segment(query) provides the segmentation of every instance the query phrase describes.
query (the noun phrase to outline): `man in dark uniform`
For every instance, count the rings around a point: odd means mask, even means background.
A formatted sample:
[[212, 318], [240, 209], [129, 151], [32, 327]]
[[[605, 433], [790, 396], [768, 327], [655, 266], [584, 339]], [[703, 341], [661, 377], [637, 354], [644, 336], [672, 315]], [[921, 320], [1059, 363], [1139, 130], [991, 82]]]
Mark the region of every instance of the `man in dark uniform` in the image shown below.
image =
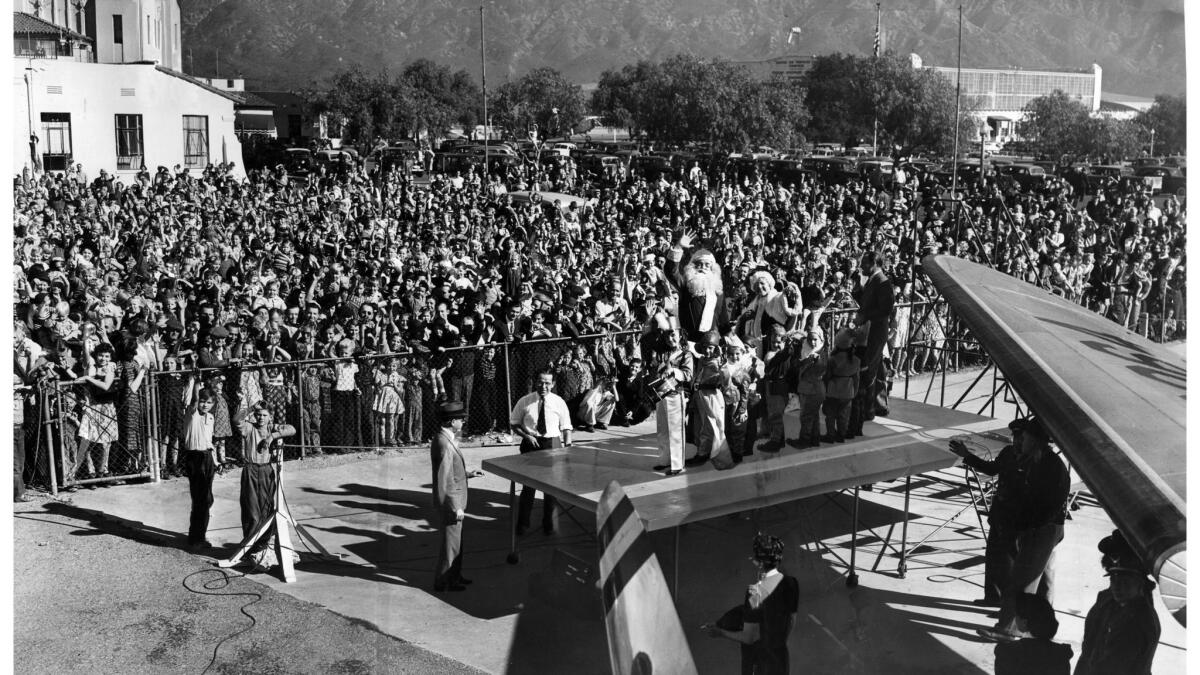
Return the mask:
[[1146, 675], [1150, 673], [1161, 629], [1151, 594], [1155, 584], [1148, 578], [1146, 567], [1118, 530], [1101, 540], [1097, 548], [1103, 553], [1102, 564], [1109, 579], [1109, 588], [1100, 592], [1085, 621], [1085, 630], [1079, 660], [1076, 665], [1075, 675]]
[[1054, 549], [1063, 538], [1066, 504], [1070, 483], [1067, 467], [1050, 447], [1049, 433], [1038, 418], [1029, 418], [1019, 446], [1018, 461], [1022, 468], [1014, 526], [1016, 552], [1008, 581], [1002, 592], [1000, 614], [996, 627], [977, 630], [982, 637], [1000, 641], [1011, 641], [1019, 638], [1016, 605], [1018, 597], [1042, 583], [1051, 584]]
[[[995, 487], [988, 509], [989, 530], [986, 544], [984, 585], [984, 598], [975, 600], [977, 605], [1000, 607], [1003, 588], [1007, 584], [1016, 552], [1015, 530], [1016, 508], [1020, 498], [1017, 491], [1022, 483], [1025, 466], [1020, 460], [1020, 444], [1026, 424], [1025, 419], [1015, 419], [1008, 426], [1012, 433], [1013, 443], [1005, 446], [993, 460], [986, 460], [973, 455], [961, 441], [952, 440], [949, 445], [950, 451], [963, 458], [965, 465], [979, 472], [992, 476], [998, 476]], [[1046, 599], [1048, 587], [1044, 582], [1039, 587], [1038, 595]]]

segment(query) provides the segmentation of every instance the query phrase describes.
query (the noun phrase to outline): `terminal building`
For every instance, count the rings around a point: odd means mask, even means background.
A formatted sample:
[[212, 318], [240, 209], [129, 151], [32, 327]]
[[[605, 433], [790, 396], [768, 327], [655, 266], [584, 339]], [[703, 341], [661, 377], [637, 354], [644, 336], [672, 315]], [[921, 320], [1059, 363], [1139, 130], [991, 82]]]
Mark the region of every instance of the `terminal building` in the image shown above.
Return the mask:
[[239, 173], [243, 171], [241, 145], [235, 133], [235, 106], [240, 98], [183, 73], [179, 0], [13, 0], [14, 51], [12, 88], [14, 149], [12, 164], [17, 174], [25, 168], [58, 172], [78, 163], [93, 177], [103, 168], [128, 183], [140, 170], [179, 166], [196, 173], [214, 162], [234, 162]]
[[[1086, 107], [1094, 115], [1101, 113], [1102, 67], [1094, 63], [1089, 70], [1043, 70], [1012, 68], [961, 68], [961, 96], [965, 104], [973, 104], [981, 132], [989, 140], [1002, 143], [1014, 138], [1016, 123], [1024, 116], [1023, 109], [1032, 100], [1060, 90]], [[912, 54], [910, 58], [914, 68], [924, 68], [940, 73], [953, 83], [960, 72], [955, 67], [939, 66], [926, 66], [918, 55]]]
[[[980, 130], [987, 140], [1003, 143], [1015, 137], [1016, 124], [1023, 116], [1023, 109], [1031, 100], [1061, 90], [1087, 107], [1092, 114], [1112, 114], [1113, 106], [1101, 107], [1102, 68], [1094, 63], [1088, 70], [1053, 70], [1010, 68], [961, 68], [961, 94], [965, 105], [973, 105]], [[817, 55], [786, 54], [762, 60], [733, 62], [745, 68], [755, 77], [762, 80], [777, 79], [799, 84], [812, 68]], [[909, 58], [914, 68], [923, 68], [940, 73], [953, 83], [959, 75], [956, 67], [925, 65], [919, 55], [911, 54]]]

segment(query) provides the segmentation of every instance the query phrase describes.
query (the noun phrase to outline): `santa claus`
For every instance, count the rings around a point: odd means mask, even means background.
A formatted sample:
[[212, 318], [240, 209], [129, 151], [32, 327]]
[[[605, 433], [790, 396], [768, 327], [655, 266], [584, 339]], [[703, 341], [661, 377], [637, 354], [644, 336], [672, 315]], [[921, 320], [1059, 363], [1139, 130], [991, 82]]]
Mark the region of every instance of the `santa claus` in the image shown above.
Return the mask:
[[669, 254], [665, 271], [678, 290], [679, 298], [677, 309], [678, 321], [685, 338], [692, 343], [697, 343], [706, 334], [715, 332], [724, 335], [729, 334], [730, 322], [721, 272], [714, 255], [706, 249], [701, 248], [690, 252], [693, 237], [686, 232]]

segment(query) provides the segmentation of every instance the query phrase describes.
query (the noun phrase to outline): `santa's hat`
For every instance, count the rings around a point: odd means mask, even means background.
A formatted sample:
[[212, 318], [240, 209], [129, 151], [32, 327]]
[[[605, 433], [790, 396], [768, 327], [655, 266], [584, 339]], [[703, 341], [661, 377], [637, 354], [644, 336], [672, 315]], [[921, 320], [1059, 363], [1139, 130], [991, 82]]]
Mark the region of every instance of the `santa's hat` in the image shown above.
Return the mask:
[[717, 264], [716, 258], [712, 252], [704, 248], [700, 248], [692, 253], [691, 260], [694, 261], [705, 258], [710, 259], [714, 265]]

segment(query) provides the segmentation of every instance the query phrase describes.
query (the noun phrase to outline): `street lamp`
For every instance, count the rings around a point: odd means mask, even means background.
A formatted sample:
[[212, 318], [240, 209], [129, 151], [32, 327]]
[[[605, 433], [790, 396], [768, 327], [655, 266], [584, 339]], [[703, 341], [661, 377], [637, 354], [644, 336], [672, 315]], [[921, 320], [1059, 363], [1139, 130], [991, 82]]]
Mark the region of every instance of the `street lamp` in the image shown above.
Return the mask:
[[1154, 156], [1155, 135], [1156, 131], [1154, 128], [1151, 128], [1150, 133], [1151, 138], [1150, 143], [1149, 155], [1152, 159], [1155, 155]]

